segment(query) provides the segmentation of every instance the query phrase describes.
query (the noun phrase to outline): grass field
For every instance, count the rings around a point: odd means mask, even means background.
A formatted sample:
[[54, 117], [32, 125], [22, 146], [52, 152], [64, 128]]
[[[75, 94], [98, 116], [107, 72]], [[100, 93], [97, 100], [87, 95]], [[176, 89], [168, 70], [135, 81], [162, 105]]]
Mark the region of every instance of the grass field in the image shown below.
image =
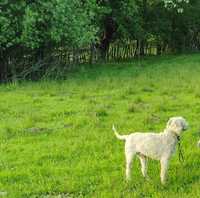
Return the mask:
[[[50, 198], [73, 197], [103, 197], [107, 198], [112, 197], [116, 198], [121, 197], [184, 198], [200, 197], [200, 150], [196, 145], [200, 135], [200, 54], [193, 55], [169, 56], [157, 58], [146, 58], [145, 60], [122, 63], [114, 63], [84, 67], [82, 66], [79, 71], [68, 74], [66, 81], [59, 81], [27, 82], [19, 84], [0, 85], [0, 136], [1, 140], [0, 149], [0, 197], [27, 198], [46, 197]], [[190, 124], [190, 129], [184, 134], [182, 142], [185, 158], [183, 165], [178, 160], [178, 153], [176, 153], [171, 161], [168, 174], [169, 178], [166, 186], [160, 186], [159, 169], [159, 162], [149, 160], [149, 166], [148, 173], [151, 181], [145, 181], [141, 174], [139, 160], [134, 160], [132, 172], [132, 182], [126, 183], [124, 177], [125, 160], [124, 155], [124, 142], [116, 139], [111, 129], [113, 122], [120, 133], [129, 133], [133, 131], [160, 131], [164, 128], [169, 117], [179, 115], [186, 118]]]

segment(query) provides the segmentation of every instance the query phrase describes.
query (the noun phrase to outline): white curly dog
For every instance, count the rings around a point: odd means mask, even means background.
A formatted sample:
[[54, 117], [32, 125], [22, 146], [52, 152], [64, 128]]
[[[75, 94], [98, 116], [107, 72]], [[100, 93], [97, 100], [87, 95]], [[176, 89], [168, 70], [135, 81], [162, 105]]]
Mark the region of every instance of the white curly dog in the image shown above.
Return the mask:
[[161, 167], [161, 171], [160, 176], [162, 185], [166, 183], [166, 174], [168, 167], [169, 161], [172, 155], [175, 151], [176, 146], [179, 140], [180, 140], [180, 136], [184, 130], [188, 129], [188, 124], [183, 117], [172, 117], [168, 121], [164, 132], [158, 133], [142, 133], [138, 132], [127, 135], [119, 135], [113, 124], [113, 130], [117, 138], [121, 140], [125, 140], [125, 146], [126, 168], [126, 178], [130, 180], [130, 172], [132, 160], [135, 154], [139, 157], [141, 164], [141, 170], [144, 177], [147, 178], [147, 157], [160, 161]]

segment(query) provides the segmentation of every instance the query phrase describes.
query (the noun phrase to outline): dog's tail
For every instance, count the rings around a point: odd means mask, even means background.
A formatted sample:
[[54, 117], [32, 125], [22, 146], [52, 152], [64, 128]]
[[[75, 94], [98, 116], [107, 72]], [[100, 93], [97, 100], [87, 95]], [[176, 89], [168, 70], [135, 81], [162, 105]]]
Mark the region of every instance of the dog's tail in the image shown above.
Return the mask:
[[126, 140], [127, 136], [128, 135], [119, 135], [116, 129], [115, 128], [114, 123], [112, 129], [113, 130], [117, 138], [121, 140]]

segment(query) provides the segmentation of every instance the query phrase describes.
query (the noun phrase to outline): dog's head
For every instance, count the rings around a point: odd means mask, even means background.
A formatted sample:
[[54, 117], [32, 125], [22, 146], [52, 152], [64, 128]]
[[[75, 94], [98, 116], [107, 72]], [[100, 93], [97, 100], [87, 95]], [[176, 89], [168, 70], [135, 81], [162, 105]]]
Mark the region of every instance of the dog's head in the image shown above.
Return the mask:
[[188, 124], [184, 118], [182, 117], [174, 117], [170, 118], [168, 122], [167, 123], [167, 124], [166, 128], [171, 131], [173, 131], [176, 135], [180, 136], [183, 131], [187, 130], [188, 126]]

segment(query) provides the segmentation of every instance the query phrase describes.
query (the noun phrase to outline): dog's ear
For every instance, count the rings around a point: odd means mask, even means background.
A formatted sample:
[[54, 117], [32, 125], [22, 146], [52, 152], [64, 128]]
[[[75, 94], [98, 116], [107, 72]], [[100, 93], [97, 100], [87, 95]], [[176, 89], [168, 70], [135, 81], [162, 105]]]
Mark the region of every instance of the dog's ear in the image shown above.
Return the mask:
[[181, 120], [173, 118], [170, 118], [170, 119], [167, 124], [167, 129], [169, 129], [178, 134], [179, 136], [180, 134], [180, 133], [183, 129], [183, 125], [181, 121]]
[[172, 125], [173, 118], [170, 118], [167, 123], [166, 128], [170, 128], [171, 123]]
[[182, 121], [178, 119], [174, 119], [171, 124], [171, 126], [170, 126], [173, 131], [178, 135], [180, 135], [180, 134], [184, 127]]
[[175, 120], [174, 123], [174, 128], [175, 132], [179, 134], [183, 129], [183, 122], [182, 124], [181, 120]]

